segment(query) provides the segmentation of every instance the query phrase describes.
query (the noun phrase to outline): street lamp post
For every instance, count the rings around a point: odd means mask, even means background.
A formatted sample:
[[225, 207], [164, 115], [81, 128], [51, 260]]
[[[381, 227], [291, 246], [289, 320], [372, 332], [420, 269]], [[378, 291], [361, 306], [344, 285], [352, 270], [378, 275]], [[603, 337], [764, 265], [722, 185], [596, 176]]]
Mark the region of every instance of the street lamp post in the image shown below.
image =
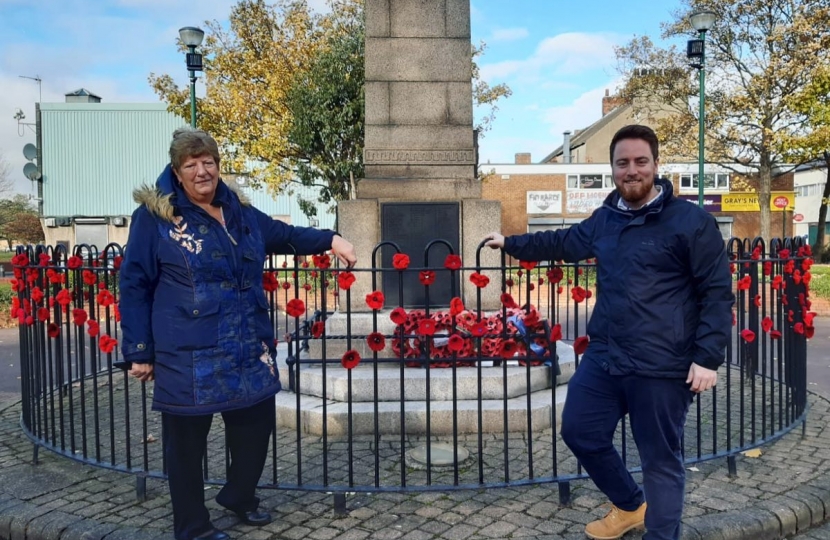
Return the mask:
[[200, 46], [204, 37], [204, 31], [196, 27], [184, 27], [179, 30], [180, 38], [183, 44], [187, 47], [188, 51], [186, 55], [186, 64], [189, 71], [190, 83], [191, 126], [196, 128], [196, 99], [195, 92], [196, 72], [203, 71], [202, 60], [202, 55], [196, 52], [196, 48]]
[[700, 207], [704, 208], [704, 163], [705, 143], [704, 129], [705, 107], [705, 42], [706, 32], [711, 29], [715, 22], [716, 15], [713, 11], [703, 10], [692, 13], [691, 18], [692, 25], [699, 35], [698, 39], [689, 40], [687, 44], [687, 56], [694, 68], [698, 69], [699, 75], [699, 133], [698, 166], [698, 202]]

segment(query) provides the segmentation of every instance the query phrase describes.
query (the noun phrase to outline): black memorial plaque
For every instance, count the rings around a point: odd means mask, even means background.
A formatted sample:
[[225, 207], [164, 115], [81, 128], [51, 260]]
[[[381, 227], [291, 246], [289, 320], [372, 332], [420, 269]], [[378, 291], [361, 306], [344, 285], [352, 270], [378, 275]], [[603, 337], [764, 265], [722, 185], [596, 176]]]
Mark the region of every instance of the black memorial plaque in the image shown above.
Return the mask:
[[[425, 247], [434, 240], [446, 240], [453, 248], [454, 253], [460, 254], [459, 248], [460, 232], [458, 203], [387, 203], [382, 205], [381, 230], [382, 241], [391, 241], [396, 243], [404, 253], [410, 257], [410, 268], [424, 268]], [[436, 244], [429, 250], [429, 266], [436, 268], [436, 280], [429, 288], [429, 301], [430, 307], [448, 306], [453, 295], [459, 295], [460, 271], [455, 271], [456, 279], [453, 287], [450, 271], [443, 269], [444, 261], [449, 251], [445, 244]], [[420, 283], [417, 270], [403, 273], [403, 306], [422, 308], [427, 305], [426, 288]], [[387, 306], [397, 306], [399, 301], [399, 272], [384, 272], [382, 283]], [[392, 268], [392, 257], [395, 251], [389, 246], [384, 246], [381, 250], [381, 264], [383, 268]]]

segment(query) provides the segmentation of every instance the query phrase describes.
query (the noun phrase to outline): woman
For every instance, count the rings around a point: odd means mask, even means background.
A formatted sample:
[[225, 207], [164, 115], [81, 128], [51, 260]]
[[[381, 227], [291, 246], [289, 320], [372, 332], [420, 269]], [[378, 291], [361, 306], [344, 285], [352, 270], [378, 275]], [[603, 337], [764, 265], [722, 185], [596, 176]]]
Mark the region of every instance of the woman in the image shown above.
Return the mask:
[[127, 247], [120, 274], [122, 345], [124, 360], [131, 364], [130, 374], [142, 381], [156, 380], [152, 409], [161, 411], [165, 453], [174, 519], [174, 532], [176, 540], [222, 540], [230, 537], [213, 526], [205, 505], [201, 464], [213, 413], [222, 412], [231, 456], [227, 482], [215, 499], [251, 526], [269, 524], [272, 516], [259, 510], [255, 489], [264, 467], [274, 422], [274, 395], [281, 389], [274, 361], [274, 335], [262, 282], [263, 265], [267, 253], [291, 253], [290, 244], [298, 254], [316, 254], [330, 249], [348, 268], [356, 262], [353, 245], [333, 232], [289, 226], [258, 211], [219, 178], [220, 158], [216, 141], [204, 132], [185, 127], [174, 132], [170, 148], [170, 164], [163, 170], [154, 188], [144, 186], [133, 194], [140, 207], [133, 213]]

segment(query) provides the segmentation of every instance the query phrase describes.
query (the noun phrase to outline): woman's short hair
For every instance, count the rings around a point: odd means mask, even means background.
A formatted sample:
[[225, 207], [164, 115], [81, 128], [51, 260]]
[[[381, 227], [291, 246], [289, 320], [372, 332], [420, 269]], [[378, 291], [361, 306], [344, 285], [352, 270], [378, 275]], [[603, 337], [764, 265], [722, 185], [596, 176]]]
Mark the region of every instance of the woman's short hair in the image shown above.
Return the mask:
[[210, 155], [215, 161], [218, 166], [220, 162], [218, 145], [214, 139], [204, 131], [188, 127], [183, 127], [174, 131], [169, 151], [170, 161], [172, 168], [178, 171], [183, 161], [189, 158], [206, 155]]

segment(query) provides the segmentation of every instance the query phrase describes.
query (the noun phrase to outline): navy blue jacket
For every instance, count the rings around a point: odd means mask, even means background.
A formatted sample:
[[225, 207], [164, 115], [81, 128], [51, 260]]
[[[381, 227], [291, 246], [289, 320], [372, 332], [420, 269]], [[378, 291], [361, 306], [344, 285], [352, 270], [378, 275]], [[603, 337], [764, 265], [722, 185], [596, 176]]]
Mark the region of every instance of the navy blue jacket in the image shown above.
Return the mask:
[[263, 267], [267, 253], [292, 253], [289, 244], [300, 254], [315, 254], [329, 249], [335, 232], [293, 227], [273, 219], [251, 206], [220, 180], [212, 204], [222, 206], [228, 232], [202, 209], [189, 201], [168, 166], [159, 177], [155, 188], [143, 187], [133, 194], [140, 207], [133, 213], [128, 242], [120, 272], [120, 302], [123, 358], [127, 362], [154, 363], [155, 384], [153, 406], [155, 410], [179, 414], [205, 414], [247, 407], [272, 396], [281, 389], [274, 361], [274, 331], [262, 282]]
[[569, 262], [597, 258], [597, 301], [588, 325], [590, 343], [585, 356], [596, 360], [611, 373], [671, 378], [687, 376], [692, 362], [714, 370], [724, 362], [724, 351], [731, 334], [732, 325], [731, 308], [734, 302], [731, 278], [724, 242], [718, 230], [714, 217], [694, 204], [674, 197], [671, 182], [658, 178], [654, 182], [662, 188], [661, 199], [639, 210], [627, 211], [618, 209], [619, 194], [614, 190], [589, 218], [568, 229], [507, 237], [504, 250], [513, 257], [526, 261], [560, 260]]

